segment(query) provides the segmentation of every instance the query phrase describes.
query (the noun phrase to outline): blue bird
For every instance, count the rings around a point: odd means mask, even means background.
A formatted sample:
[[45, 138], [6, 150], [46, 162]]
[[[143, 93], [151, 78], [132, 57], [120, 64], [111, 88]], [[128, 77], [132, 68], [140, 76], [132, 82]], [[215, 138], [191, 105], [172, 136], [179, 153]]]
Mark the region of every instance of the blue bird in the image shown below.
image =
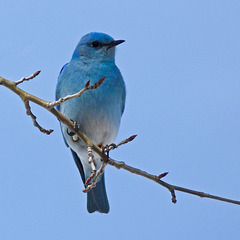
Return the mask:
[[[97, 89], [86, 92], [79, 98], [75, 98], [67, 101], [58, 106], [58, 110], [70, 119], [78, 124], [79, 130], [86, 134], [95, 144], [104, 146], [113, 143], [117, 135], [120, 124], [121, 117], [124, 110], [126, 94], [125, 84], [119, 69], [115, 64], [115, 47], [125, 40], [115, 40], [109, 35], [102, 33], [92, 32], [82, 37], [73, 54], [70, 62], [64, 65], [59, 75], [56, 90], [56, 99], [72, 94], [76, 93], [84, 87], [89, 79], [92, 85], [97, 82], [102, 77], [106, 76], [105, 80]], [[87, 148], [83, 142], [67, 128], [67, 126], [61, 123], [61, 130], [66, 144], [70, 149], [81, 176], [83, 183], [87, 180], [91, 173], [92, 169], [88, 161]], [[104, 177], [104, 173], [99, 177], [95, 188], [94, 188], [87, 193], [87, 209], [89, 213], [97, 212], [105, 213], [109, 213], [109, 205], [105, 187]], [[98, 170], [101, 165], [101, 158], [93, 152], [95, 164]]]

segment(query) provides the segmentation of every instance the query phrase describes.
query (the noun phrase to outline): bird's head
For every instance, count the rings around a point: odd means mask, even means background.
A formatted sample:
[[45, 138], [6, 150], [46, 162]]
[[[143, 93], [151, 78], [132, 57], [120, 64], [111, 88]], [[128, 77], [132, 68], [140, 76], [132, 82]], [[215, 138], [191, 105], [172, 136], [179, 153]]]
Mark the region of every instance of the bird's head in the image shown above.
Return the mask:
[[119, 44], [124, 42], [124, 40], [115, 40], [110, 36], [106, 34], [102, 33], [93, 32], [83, 36], [77, 46], [73, 54], [72, 59], [78, 59], [98, 61], [114, 61], [115, 55], [115, 47]]

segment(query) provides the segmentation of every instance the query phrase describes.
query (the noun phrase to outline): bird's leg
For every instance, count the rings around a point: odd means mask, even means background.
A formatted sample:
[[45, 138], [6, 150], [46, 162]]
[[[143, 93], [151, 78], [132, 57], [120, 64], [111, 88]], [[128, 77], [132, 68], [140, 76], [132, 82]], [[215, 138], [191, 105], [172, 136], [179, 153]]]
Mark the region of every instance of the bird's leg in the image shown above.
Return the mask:
[[[86, 192], [90, 191], [93, 187], [95, 187], [96, 182], [98, 177], [102, 174], [103, 170], [107, 164], [106, 163], [102, 163], [102, 165], [98, 171], [97, 172], [96, 167], [94, 161], [94, 156], [92, 153], [92, 149], [91, 147], [87, 147], [88, 154], [88, 158], [89, 164], [91, 164], [92, 169], [92, 173], [91, 174], [87, 179], [85, 183], [85, 187], [87, 188], [82, 191]], [[98, 147], [102, 148], [102, 152], [107, 154], [107, 159], [109, 159], [109, 151], [116, 148], [117, 147], [116, 144], [112, 143], [112, 144], [104, 146], [102, 144], [98, 144]], [[87, 185], [92, 181], [93, 179], [93, 183], [91, 185]]]
[[71, 118], [72, 123], [73, 121], [74, 127], [74, 132], [70, 131], [70, 133], [68, 127], [67, 130], [67, 134], [73, 138], [71, 139], [75, 142], [76, 142], [80, 139], [79, 138], [76, 134], [75, 132], [79, 130], [79, 126], [75, 120], [74, 122]]
[[91, 166], [92, 170], [92, 172], [88, 178], [87, 179], [85, 183], [85, 186], [87, 186], [91, 180], [92, 180], [96, 173], [96, 168], [94, 160], [94, 156], [92, 152], [92, 147], [87, 147], [88, 155], [88, 161]]

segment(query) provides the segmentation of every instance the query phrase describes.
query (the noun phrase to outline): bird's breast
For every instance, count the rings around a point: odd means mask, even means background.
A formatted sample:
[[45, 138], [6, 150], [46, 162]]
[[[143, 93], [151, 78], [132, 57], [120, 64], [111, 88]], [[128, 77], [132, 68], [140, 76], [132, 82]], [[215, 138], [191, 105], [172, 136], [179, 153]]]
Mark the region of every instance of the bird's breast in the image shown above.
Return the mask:
[[71, 63], [64, 72], [61, 80], [65, 88], [61, 88], [62, 92], [60, 97], [75, 93], [81, 90], [89, 79], [91, 84], [95, 84], [101, 78], [105, 76], [106, 77], [102, 84], [96, 89], [85, 92], [81, 97], [72, 99], [61, 104], [60, 108], [62, 113], [66, 115], [66, 116], [79, 124], [80, 130], [86, 134], [94, 143], [103, 145], [111, 143], [115, 140], [118, 130], [122, 113], [123, 101], [123, 95], [125, 92], [125, 86], [121, 74], [115, 65], [102, 64], [84, 65], [80, 63]]

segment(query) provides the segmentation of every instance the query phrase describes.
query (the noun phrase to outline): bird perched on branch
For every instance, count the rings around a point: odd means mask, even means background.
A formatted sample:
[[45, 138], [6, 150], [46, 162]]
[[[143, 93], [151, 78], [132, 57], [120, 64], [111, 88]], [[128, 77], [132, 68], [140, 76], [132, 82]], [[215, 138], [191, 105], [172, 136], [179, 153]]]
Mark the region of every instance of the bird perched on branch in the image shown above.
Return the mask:
[[[79, 92], [90, 79], [91, 84], [97, 83], [99, 79], [105, 76], [105, 80], [97, 89], [86, 92], [79, 98], [74, 98], [63, 103], [57, 108], [66, 116], [78, 124], [79, 130], [86, 134], [96, 145], [103, 146], [113, 143], [117, 135], [120, 123], [120, 120], [124, 110], [126, 93], [124, 80], [118, 68], [115, 64], [115, 47], [125, 40], [115, 40], [109, 35], [102, 33], [92, 32], [82, 37], [73, 54], [70, 62], [64, 65], [59, 76], [56, 91], [56, 99]], [[61, 123], [61, 129], [66, 144], [70, 149], [84, 184], [91, 174], [92, 169], [88, 161], [87, 149], [84, 143], [72, 132], [65, 125]], [[103, 173], [99, 178], [95, 188], [91, 189], [87, 194], [87, 210], [91, 213], [97, 211], [103, 213], [109, 213], [109, 205], [106, 193]], [[94, 161], [97, 171], [101, 165], [101, 158], [96, 154], [94, 154]]]

